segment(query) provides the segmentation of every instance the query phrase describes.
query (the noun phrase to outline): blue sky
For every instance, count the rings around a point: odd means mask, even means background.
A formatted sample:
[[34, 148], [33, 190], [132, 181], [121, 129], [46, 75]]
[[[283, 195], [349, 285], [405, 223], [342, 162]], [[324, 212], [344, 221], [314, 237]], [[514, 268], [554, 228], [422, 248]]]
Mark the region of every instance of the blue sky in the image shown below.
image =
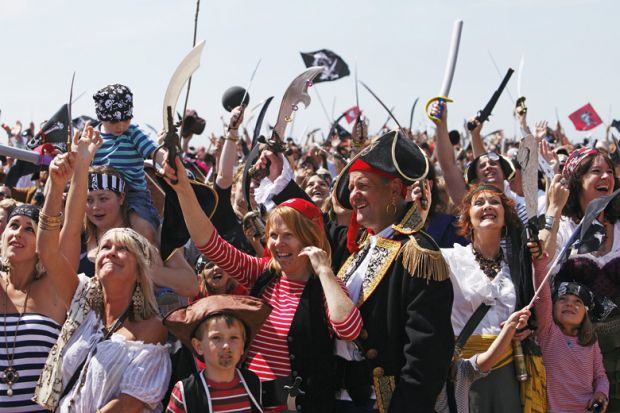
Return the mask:
[[[605, 122], [620, 118], [620, 94], [618, 40], [619, 2], [611, 0], [512, 0], [360, 1], [202, 0], [197, 38], [206, 40], [201, 66], [195, 74], [188, 106], [207, 119], [207, 131], [221, 132], [221, 95], [231, 85], [245, 85], [259, 57], [263, 59], [250, 92], [253, 104], [273, 94], [275, 98], [266, 120], [274, 124], [280, 99], [289, 82], [305, 68], [298, 52], [327, 48], [341, 55], [352, 69], [357, 64], [358, 74], [395, 112], [401, 123], [407, 124], [413, 99], [420, 96], [413, 127], [430, 128], [422, 112], [423, 103], [439, 91], [454, 19], [464, 19], [461, 47], [451, 95], [455, 101], [450, 107], [450, 128], [461, 128], [463, 120], [482, 108], [501, 79], [488, 53], [492, 54], [503, 75], [509, 65], [516, 69], [523, 54], [525, 58], [522, 87], [529, 109], [530, 122], [546, 119], [555, 123], [555, 108], [569, 136], [577, 140], [586, 135], [576, 132], [567, 115], [589, 101]], [[0, 79], [1, 122], [12, 123], [16, 120], [40, 122], [53, 114], [68, 98], [71, 75], [76, 70], [75, 95], [86, 92], [75, 104], [72, 113], [94, 115], [92, 93], [109, 83], [125, 83], [135, 94], [135, 121], [162, 128], [162, 101], [169, 79], [180, 60], [191, 48], [195, 2], [186, 0], [109, 0], [105, 1], [49, 0], [0, 0], [0, 32], [2, 40], [3, 64]], [[340, 113], [355, 103], [353, 76], [333, 82], [316, 85], [328, 112]], [[312, 105], [306, 110], [298, 110], [293, 133], [298, 138], [306, 129], [327, 128], [327, 120], [312, 88]], [[503, 128], [509, 136], [515, 132], [511, 100], [506, 92], [501, 98], [485, 131]], [[387, 117], [378, 104], [360, 87], [360, 104], [370, 120], [373, 133]], [[516, 73], [507, 87], [516, 98]], [[593, 137], [601, 137], [605, 130], [602, 126], [592, 130]], [[195, 144], [207, 142], [204, 133]]]

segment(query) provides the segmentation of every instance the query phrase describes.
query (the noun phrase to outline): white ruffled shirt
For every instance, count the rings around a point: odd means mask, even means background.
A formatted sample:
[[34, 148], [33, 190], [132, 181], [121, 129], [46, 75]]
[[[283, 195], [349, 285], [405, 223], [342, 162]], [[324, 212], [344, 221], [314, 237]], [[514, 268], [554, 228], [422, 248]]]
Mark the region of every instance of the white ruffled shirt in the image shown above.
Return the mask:
[[[63, 385], [67, 384], [74, 372], [89, 353], [90, 348], [98, 341], [96, 354], [89, 364], [84, 383], [77, 392], [81, 378], [76, 383], [71, 392], [60, 401], [59, 412], [94, 412], [97, 408], [101, 408], [111, 400], [119, 397], [121, 393], [137, 398], [145, 403], [142, 412], [161, 412], [163, 408], [160, 402], [165, 395], [171, 374], [171, 362], [166, 345], [146, 344], [140, 341], [131, 341], [119, 334], [113, 334], [107, 341], [101, 341], [103, 325], [92, 310], [67, 344], [63, 364], [62, 375]], [[73, 398], [74, 403], [69, 410], [69, 402]]]
[[474, 256], [471, 244], [466, 246], [455, 244], [453, 248], [440, 249], [450, 269], [450, 276], [454, 292], [454, 298], [451, 319], [455, 335], [459, 335], [469, 319], [480, 304], [484, 303], [491, 306], [487, 313], [475, 330], [473, 335], [487, 335], [498, 336], [501, 330], [500, 324], [507, 319], [515, 311], [516, 303], [516, 293], [507, 262], [503, 260], [501, 269], [492, 280], [484, 274]]

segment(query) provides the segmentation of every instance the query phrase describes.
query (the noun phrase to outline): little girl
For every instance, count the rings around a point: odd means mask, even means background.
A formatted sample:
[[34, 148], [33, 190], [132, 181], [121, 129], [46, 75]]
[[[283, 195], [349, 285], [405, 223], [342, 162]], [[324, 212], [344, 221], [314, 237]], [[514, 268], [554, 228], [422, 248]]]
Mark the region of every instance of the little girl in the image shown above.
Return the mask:
[[[543, 288], [539, 299], [535, 305], [538, 323], [538, 338], [547, 375], [547, 389], [549, 412], [560, 412], [564, 413], [577, 412], [582, 413], [596, 403], [603, 408], [598, 412], [604, 412], [607, 406], [609, 389], [609, 382], [604, 370], [602, 355], [588, 312], [594, 305], [592, 293], [583, 285], [575, 282], [561, 282], [555, 290], [552, 298], [550, 288]], [[544, 279], [545, 271], [535, 271], [535, 279], [537, 288]]]

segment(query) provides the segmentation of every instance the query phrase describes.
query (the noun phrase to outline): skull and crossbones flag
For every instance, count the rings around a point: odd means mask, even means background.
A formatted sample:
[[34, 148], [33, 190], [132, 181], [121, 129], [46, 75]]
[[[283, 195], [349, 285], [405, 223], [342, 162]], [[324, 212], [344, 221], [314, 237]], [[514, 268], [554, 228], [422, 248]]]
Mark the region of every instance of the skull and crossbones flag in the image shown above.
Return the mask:
[[329, 50], [325, 49], [321, 49], [313, 52], [303, 53], [305, 52], [300, 52], [301, 55], [306, 67], [319, 66], [323, 66], [324, 70], [320, 75], [313, 80], [314, 83], [337, 80], [350, 74], [349, 67], [340, 56]]
[[586, 104], [586, 105], [569, 115], [569, 119], [574, 123], [576, 129], [580, 131], [587, 131], [592, 129], [603, 123], [601, 119], [590, 103]]

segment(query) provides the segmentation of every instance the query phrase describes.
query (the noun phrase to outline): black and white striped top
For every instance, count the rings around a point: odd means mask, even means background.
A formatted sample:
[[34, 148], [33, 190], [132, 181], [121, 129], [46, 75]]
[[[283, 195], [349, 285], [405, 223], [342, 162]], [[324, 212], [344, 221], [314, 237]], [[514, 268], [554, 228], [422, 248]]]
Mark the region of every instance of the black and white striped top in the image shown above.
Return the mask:
[[[32, 401], [35, 387], [51, 348], [55, 344], [61, 328], [54, 320], [40, 314], [32, 313], [26, 313], [20, 319], [19, 314], [0, 315], [0, 373], [8, 367], [10, 355], [14, 354], [13, 359], [13, 366], [19, 375], [19, 380], [12, 386], [13, 392], [12, 398], [7, 396], [8, 386], [0, 380], [0, 412], [5, 413], [38, 412], [46, 411]], [[15, 342], [15, 350], [12, 349]], [[15, 337], [17, 327], [17, 337]]]

